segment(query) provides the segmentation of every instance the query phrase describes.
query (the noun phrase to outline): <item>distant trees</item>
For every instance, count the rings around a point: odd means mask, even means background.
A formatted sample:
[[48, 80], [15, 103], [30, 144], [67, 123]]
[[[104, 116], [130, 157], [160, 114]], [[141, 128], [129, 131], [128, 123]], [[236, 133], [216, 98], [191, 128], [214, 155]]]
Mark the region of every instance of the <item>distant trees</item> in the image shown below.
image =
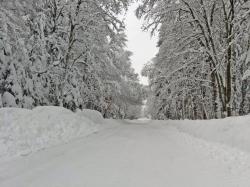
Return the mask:
[[194, 119], [203, 119], [218, 118], [235, 115], [243, 115], [250, 112], [250, 84], [249, 69], [250, 61], [249, 57], [250, 27], [250, 2], [247, 0], [162, 0], [142, 0], [141, 4], [137, 10], [137, 16], [145, 19], [145, 29], [159, 33], [159, 52], [153, 62], [145, 67], [144, 74], [150, 78], [151, 95], [149, 101], [153, 118], [169, 119], [181, 119], [185, 118]]
[[0, 106], [8, 107], [14, 105], [18, 107], [31, 108], [41, 105], [53, 105], [62, 106], [73, 110], [85, 108], [94, 109], [102, 112], [104, 116], [120, 118], [127, 117], [129, 108], [142, 103], [142, 89], [137, 76], [131, 66], [130, 57], [131, 53], [125, 50], [126, 37], [124, 34], [124, 23], [117, 17], [121, 12], [126, 10], [129, 4], [129, 0], [118, 1], [92, 0], [94, 1], [82, 0], [73, 0], [71, 1], [62, 0], [0, 0]]

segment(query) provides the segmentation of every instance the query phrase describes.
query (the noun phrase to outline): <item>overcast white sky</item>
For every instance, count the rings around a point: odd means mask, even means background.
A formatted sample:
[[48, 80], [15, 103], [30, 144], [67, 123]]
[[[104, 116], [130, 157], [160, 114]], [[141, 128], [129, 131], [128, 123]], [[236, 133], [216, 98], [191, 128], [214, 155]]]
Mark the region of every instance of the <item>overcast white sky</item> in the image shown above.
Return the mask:
[[128, 38], [127, 46], [129, 51], [133, 52], [133, 55], [131, 59], [132, 63], [133, 66], [136, 72], [140, 75], [140, 79], [141, 83], [146, 84], [148, 83], [147, 78], [145, 78], [141, 77], [141, 71], [144, 65], [145, 64], [149, 61], [156, 55], [157, 51], [156, 45], [157, 43], [157, 38], [155, 37], [151, 38], [150, 33], [148, 32], [143, 32], [141, 29], [143, 21], [142, 20], [138, 20], [135, 15], [135, 10], [137, 6], [136, 4], [133, 4], [130, 8], [126, 16], [126, 20], [127, 32], [126, 31]]

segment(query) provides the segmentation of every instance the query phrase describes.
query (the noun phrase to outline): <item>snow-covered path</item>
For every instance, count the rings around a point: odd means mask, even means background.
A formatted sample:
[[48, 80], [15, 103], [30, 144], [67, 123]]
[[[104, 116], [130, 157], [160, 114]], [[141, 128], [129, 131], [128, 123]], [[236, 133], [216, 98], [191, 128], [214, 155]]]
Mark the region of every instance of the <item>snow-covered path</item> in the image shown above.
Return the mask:
[[240, 154], [232, 159], [228, 159], [226, 156], [235, 155], [235, 150], [213, 143], [200, 140], [181, 132], [166, 122], [141, 121], [136, 121], [132, 123], [125, 122], [121, 125], [116, 126], [102, 131], [85, 138], [79, 139], [67, 144], [47, 149], [26, 157], [23, 157], [7, 163], [0, 163], [0, 186], [3, 187], [108, 187], [250, 187], [250, 179], [249, 158], [241, 155]]

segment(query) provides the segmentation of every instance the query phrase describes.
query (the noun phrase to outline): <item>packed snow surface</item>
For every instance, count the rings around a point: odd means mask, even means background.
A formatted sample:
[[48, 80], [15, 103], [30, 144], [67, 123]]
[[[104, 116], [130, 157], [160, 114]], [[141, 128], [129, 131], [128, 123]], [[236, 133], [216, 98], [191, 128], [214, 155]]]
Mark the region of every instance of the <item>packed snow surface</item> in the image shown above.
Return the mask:
[[[1, 143], [3, 147], [10, 141], [8, 145], [9, 150], [14, 150], [13, 146], [20, 149], [21, 141], [29, 142], [44, 136], [48, 145], [44, 150], [30, 154], [23, 154], [19, 157], [8, 160], [0, 159], [0, 186], [7, 187], [112, 187], [196, 187], [250, 187], [250, 152], [244, 148], [250, 141], [250, 137], [245, 136], [249, 131], [249, 116], [221, 120], [201, 121], [155, 121], [142, 119], [130, 121], [101, 120], [97, 118], [102, 125], [97, 125], [92, 119], [100, 114], [93, 111], [83, 112], [74, 113], [61, 108], [43, 107], [32, 110], [10, 109], [2, 109], [0, 113], [0, 123], [5, 122], [1, 127], [1, 132], [9, 133], [5, 135], [6, 141], [2, 141], [3, 134], [1, 134]], [[23, 146], [27, 147], [40, 145], [36, 142]], [[11, 154], [3, 148], [0, 153]], [[8, 114], [13, 119], [6, 124], [6, 119], [9, 119]], [[93, 132], [97, 132], [89, 136], [84, 136]], [[28, 141], [24, 138], [24, 134], [28, 136]], [[53, 141], [55, 146], [51, 147]], [[6, 137], [13, 134], [10, 138]], [[11, 126], [6, 130], [8, 125]]]

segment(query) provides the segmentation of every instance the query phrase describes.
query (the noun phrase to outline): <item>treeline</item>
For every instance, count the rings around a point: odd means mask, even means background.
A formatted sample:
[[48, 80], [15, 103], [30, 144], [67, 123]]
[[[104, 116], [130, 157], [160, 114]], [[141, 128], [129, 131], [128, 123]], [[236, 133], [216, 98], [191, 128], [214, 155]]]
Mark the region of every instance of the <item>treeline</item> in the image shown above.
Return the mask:
[[0, 0], [0, 107], [14, 107], [31, 108], [46, 105], [62, 106], [73, 111], [85, 108], [99, 110], [105, 117], [122, 118], [132, 118], [139, 114], [143, 91], [142, 87], [139, 83], [137, 75], [131, 67], [130, 57], [132, 53], [125, 50], [126, 37], [124, 33], [124, 23], [119, 19], [119, 15], [126, 10], [129, 4], [128, 0], [114, 1], [96, 0]]
[[142, 73], [150, 78], [150, 96], [148, 100], [148, 110], [152, 117], [156, 119], [204, 119], [219, 118], [238, 115], [244, 115], [250, 112], [250, 0], [143, 0], [140, 6], [137, 10], [137, 16], [145, 19], [145, 30], [149, 30], [153, 33], [159, 34], [159, 43], [158, 41], [159, 52], [152, 62], [147, 64]]

